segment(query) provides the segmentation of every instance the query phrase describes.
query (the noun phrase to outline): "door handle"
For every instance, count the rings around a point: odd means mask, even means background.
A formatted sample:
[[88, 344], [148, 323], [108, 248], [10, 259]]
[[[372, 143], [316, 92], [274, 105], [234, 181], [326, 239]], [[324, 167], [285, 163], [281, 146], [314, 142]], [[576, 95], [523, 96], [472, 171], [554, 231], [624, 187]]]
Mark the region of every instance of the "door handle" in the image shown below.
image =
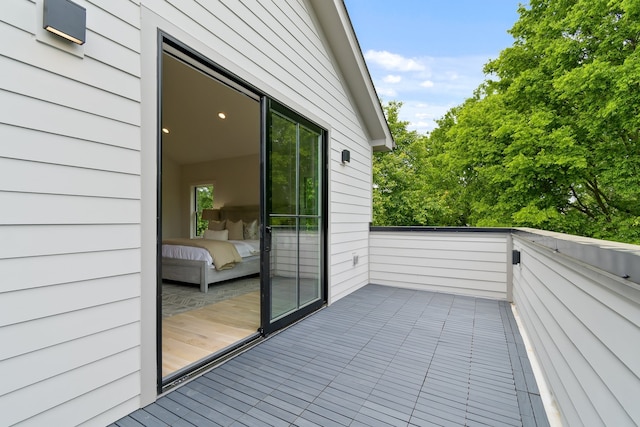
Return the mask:
[[271, 251], [272, 231], [272, 227], [270, 226], [265, 226], [264, 231], [264, 251], [267, 252]]

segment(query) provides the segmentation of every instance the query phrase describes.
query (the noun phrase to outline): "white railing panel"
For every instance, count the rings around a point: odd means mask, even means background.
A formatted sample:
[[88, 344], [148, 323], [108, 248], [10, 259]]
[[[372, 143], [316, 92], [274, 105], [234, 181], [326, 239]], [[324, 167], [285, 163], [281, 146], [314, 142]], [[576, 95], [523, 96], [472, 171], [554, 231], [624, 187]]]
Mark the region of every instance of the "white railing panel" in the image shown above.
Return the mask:
[[377, 284], [490, 298], [507, 299], [508, 275], [508, 248], [510, 236], [509, 230], [498, 229], [489, 231], [485, 229], [453, 230], [440, 230], [434, 231], [430, 229], [392, 227], [386, 228], [374, 228], [370, 235], [370, 282]]
[[[513, 267], [513, 299], [548, 384], [556, 400], [564, 425], [602, 425], [631, 426], [640, 424], [640, 407], [637, 402], [640, 383], [640, 286], [627, 278], [616, 275], [613, 271], [632, 271], [624, 265], [629, 262], [640, 262], [640, 246], [634, 251], [631, 246], [546, 232], [529, 231], [514, 235], [514, 249], [521, 252], [521, 263]], [[598, 262], [606, 271], [580, 259], [582, 253], [591, 256], [598, 251], [601, 255]]]

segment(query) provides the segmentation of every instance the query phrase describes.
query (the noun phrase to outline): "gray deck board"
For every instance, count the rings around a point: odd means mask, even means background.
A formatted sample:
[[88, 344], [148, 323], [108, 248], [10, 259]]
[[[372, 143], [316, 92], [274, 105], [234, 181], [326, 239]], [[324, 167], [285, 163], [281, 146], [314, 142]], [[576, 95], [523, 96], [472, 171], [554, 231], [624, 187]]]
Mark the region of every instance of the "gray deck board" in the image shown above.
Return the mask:
[[430, 425], [453, 426], [549, 426], [524, 346], [508, 302], [373, 285], [368, 285], [322, 310], [162, 397], [155, 403], [133, 413], [113, 425], [122, 426], [198, 425], [251, 426], [421, 426]]

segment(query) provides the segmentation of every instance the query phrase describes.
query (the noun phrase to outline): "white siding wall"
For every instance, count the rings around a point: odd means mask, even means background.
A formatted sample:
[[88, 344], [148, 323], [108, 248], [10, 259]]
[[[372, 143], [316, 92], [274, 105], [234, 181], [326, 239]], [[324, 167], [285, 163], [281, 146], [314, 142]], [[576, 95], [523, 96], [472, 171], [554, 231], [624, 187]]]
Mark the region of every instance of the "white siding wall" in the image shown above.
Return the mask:
[[640, 292], [640, 286], [572, 259], [562, 254], [514, 236], [514, 248], [521, 251], [521, 264], [513, 267], [513, 299], [550, 388], [559, 406], [564, 425], [615, 426], [640, 426], [640, 407], [639, 403], [640, 383]]
[[370, 283], [406, 288], [502, 299], [507, 299], [507, 249], [510, 236], [508, 232], [500, 233], [489, 232], [397, 231], [372, 231], [370, 235]]
[[[87, 44], [79, 50], [85, 55], [74, 55], [36, 39], [40, 1], [8, 0], [0, 2], [0, 149], [0, 349], [0, 423], [4, 425], [73, 425], [89, 420], [98, 426], [138, 407], [140, 388], [140, 116], [139, 5], [134, 1], [93, 2], [78, 0], [87, 10]], [[39, 39], [59, 43], [56, 37], [47, 33]]]
[[[37, 40], [40, 0], [9, 0], [0, 2], [0, 88], [0, 260], [0, 404], [0, 415], [3, 424], [68, 425], [87, 422], [102, 426], [151, 401], [155, 395], [155, 232], [156, 76], [157, 29], [165, 31], [273, 97], [329, 130], [330, 180], [330, 295], [333, 301], [368, 282], [368, 225], [371, 214], [371, 148], [335, 63], [305, 0], [238, 1], [149, 0], [75, 1], [87, 9], [87, 43], [73, 54]], [[351, 164], [340, 165], [340, 151], [351, 150]], [[352, 266], [352, 253], [359, 253], [360, 265]]]
[[[181, 0], [143, 0], [143, 4], [152, 13], [171, 23], [162, 28], [182, 42], [284, 104], [329, 130], [330, 183], [329, 266], [330, 300], [333, 301], [368, 283], [368, 227], [371, 217], [371, 165], [372, 151], [349, 94], [341, 81], [341, 77], [307, 2], [303, 0], [227, 1], [198, 2]], [[341, 165], [340, 156], [343, 149], [351, 150], [351, 163], [346, 166]], [[354, 267], [352, 260], [352, 253], [359, 254], [360, 263]]]

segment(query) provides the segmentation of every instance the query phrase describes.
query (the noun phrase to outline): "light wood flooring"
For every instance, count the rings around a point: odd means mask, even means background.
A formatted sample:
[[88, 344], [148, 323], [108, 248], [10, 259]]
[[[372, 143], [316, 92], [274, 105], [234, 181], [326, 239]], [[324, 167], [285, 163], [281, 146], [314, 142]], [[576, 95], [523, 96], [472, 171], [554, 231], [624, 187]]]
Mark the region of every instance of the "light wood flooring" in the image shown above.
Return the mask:
[[245, 338], [256, 332], [260, 324], [260, 301], [259, 291], [254, 291], [243, 295], [187, 312], [162, 319], [162, 375], [165, 376]]

